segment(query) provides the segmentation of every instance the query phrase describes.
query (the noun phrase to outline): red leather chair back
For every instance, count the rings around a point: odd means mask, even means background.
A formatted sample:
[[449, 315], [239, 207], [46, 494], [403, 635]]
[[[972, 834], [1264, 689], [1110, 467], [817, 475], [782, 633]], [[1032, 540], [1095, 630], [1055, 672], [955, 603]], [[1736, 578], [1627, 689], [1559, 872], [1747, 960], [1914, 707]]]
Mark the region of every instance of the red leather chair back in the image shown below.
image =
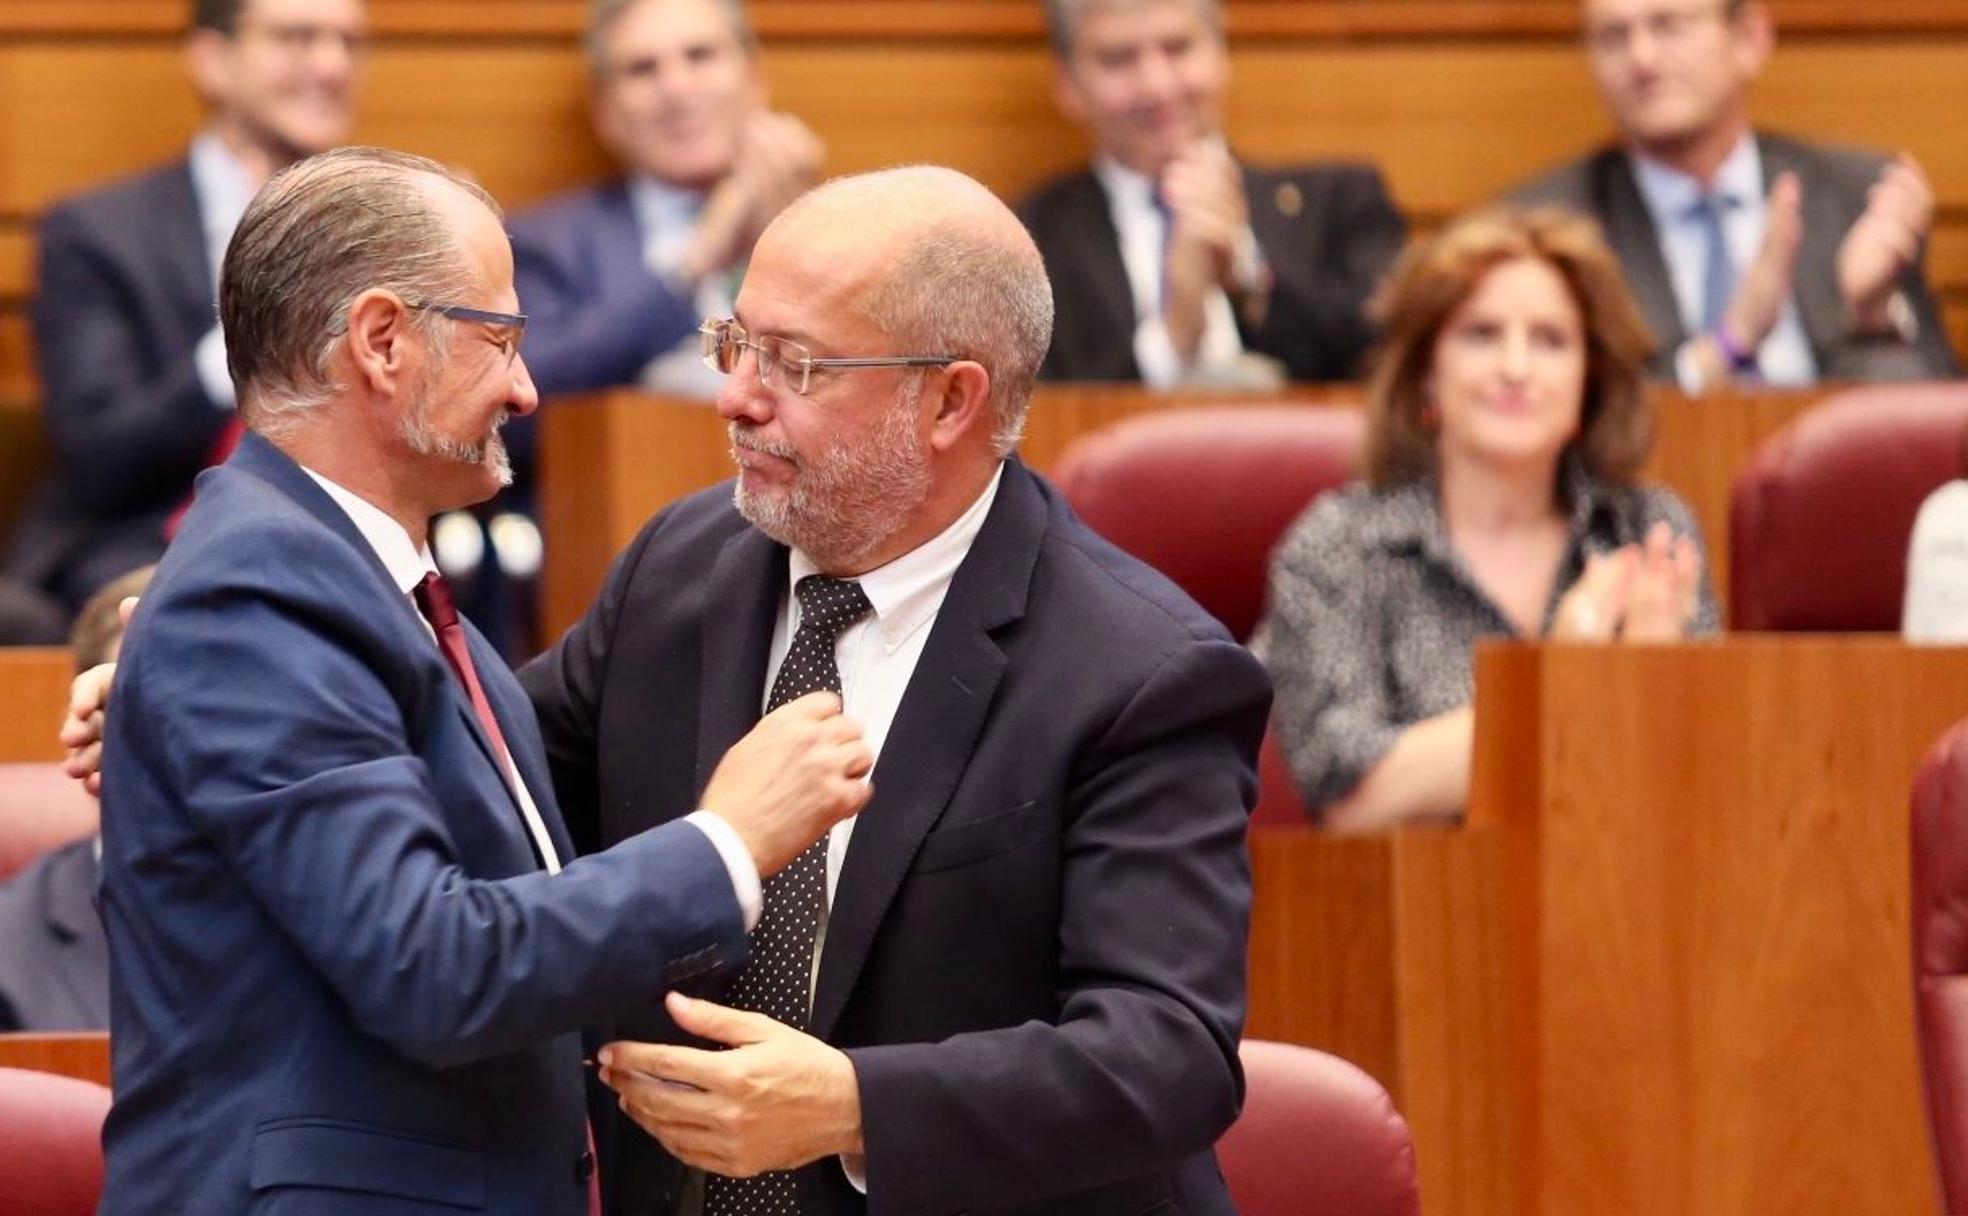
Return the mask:
[[1922, 760], [1913, 787], [1911, 825], [1911, 916], [1915, 1008], [1925, 1104], [1945, 1212], [1968, 1212], [1968, 719], [1947, 730]]
[[1239, 1048], [1248, 1086], [1242, 1115], [1216, 1146], [1219, 1160], [1240, 1216], [1418, 1216], [1420, 1209], [1418, 1180], [1411, 1132], [1382, 1086], [1360, 1068], [1338, 1057], [1307, 1047], [1248, 1039]]
[[1249, 638], [1264, 609], [1270, 553], [1288, 525], [1315, 497], [1354, 478], [1363, 424], [1358, 409], [1332, 406], [1286, 405], [1177, 409], [1139, 415], [1080, 438], [1062, 456], [1053, 480], [1084, 521], [1100, 534], [1171, 578], [1242, 641]]
[[109, 1090], [94, 1083], [49, 1073], [0, 1067], [0, 1212], [52, 1216], [94, 1216], [104, 1176], [100, 1132], [112, 1098]]
[[1807, 412], [1764, 443], [1736, 478], [1731, 499], [1730, 576], [1731, 627], [1742, 630], [1811, 631], [1899, 631], [1908, 543], [1918, 507], [1931, 491], [1963, 473], [1960, 457], [1963, 429], [1968, 426], [1968, 384], [1875, 385], [1840, 393]]
[[0, 880], [13, 875], [47, 850], [94, 833], [99, 822], [96, 801], [55, 763], [0, 763]]

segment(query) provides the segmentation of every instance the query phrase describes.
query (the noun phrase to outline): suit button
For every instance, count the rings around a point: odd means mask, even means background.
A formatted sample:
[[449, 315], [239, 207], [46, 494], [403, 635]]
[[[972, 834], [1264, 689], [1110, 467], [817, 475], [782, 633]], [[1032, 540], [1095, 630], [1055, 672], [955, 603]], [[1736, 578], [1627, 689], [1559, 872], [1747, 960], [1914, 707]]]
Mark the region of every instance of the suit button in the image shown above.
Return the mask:
[[584, 1185], [594, 1176], [596, 1168], [595, 1155], [590, 1151], [583, 1151], [575, 1162], [575, 1174], [577, 1182]]

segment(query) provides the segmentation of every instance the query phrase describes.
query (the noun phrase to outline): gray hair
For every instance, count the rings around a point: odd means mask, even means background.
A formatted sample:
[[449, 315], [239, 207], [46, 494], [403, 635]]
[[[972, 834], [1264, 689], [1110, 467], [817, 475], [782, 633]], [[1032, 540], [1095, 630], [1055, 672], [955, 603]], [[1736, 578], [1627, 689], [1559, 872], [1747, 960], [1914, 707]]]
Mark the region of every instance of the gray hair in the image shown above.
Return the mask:
[[[1075, 36], [1082, 21], [1089, 11], [1097, 9], [1134, 9], [1173, 2], [1173, 0], [1045, 0], [1045, 11], [1051, 45], [1055, 56], [1063, 62], [1072, 56]], [[1204, 19], [1209, 28], [1220, 37], [1225, 29], [1220, 0], [1186, 0]]]
[[1017, 240], [957, 218], [942, 218], [924, 224], [884, 277], [859, 304], [866, 317], [912, 353], [953, 355], [980, 363], [991, 376], [992, 446], [1001, 458], [1015, 450], [1022, 436], [1036, 378], [1050, 343], [1054, 317], [1053, 296], [1042, 257], [1022, 228], [1013, 226]]
[[[615, 23], [630, 10], [647, 0], [593, 0], [583, 41], [591, 79], [598, 84], [606, 80], [609, 66], [608, 59], [609, 42]], [[757, 40], [744, 5], [744, 0], [710, 0], [742, 48], [748, 55], [756, 52]]]
[[[327, 372], [330, 359], [346, 337], [349, 308], [357, 295], [374, 287], [390, 290], [403, 299], [462, 304], [474, 278], [460, 239], [428, 193], [425, 178], [452, 183], [499, 216], [499, 206], [483, 189], [435, 161], [386, 148], [345, 147], [307, 158], [278, 173], [252, 201], [227, 248], [218, 300], [229, 365], [245, 424], [271, 437], [292, 429], [307, 411], [319, 407], [340, 391]], [[441, 363], [449, 330], [434, 311], [420, 310], [412, 315]]]

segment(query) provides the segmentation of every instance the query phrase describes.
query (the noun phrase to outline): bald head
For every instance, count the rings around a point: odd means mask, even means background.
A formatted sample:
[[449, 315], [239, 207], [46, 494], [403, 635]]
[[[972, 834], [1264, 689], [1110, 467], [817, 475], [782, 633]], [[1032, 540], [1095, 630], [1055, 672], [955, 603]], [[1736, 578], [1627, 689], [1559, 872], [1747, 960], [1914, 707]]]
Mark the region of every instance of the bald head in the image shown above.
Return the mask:
[[831, 266], [860, 312], [905, 350], [946, 354], [978, 362], [990, 374], [994, 449], [1002, 456], [1017, 446], [1038, 369], [1051, 339], [1053, 301], [1041, 255], [1017, 217], [989, 189], [954, 169], [914, 166], [834, 179], [799, 198], [768, 227], [758, 243], [791, 245]]

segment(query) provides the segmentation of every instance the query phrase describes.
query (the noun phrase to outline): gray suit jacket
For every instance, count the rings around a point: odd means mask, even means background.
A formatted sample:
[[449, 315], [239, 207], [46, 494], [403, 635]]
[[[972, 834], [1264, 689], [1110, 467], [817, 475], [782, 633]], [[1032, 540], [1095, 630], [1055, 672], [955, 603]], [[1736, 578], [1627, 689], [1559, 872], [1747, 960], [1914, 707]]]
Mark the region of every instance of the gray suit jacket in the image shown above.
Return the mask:
[[[1796, 173], [1803, 189], [1804, 231], [1795, 277], [1794, 296], [1821, 379], [1863, 381], [1934, 379], [1960, 374], [1935, 297], [1925, 280], [1924, 257], [1905, 272], [1901, 285], [1919, 327], [1914, 343], [1852, 333], [1837, 284], [1836, 259], [1843, 237], [1864, 210], [1868, 190], [1886, 161], [1875, 153], [1810, 144], [1781, 135], [1757, 133], [1766, 185], [1784, 171]], [[1651, 369], [1658, 375], [1671, 376], [1674, 352], [1689, 336], [1681, 321], [1657, 230], [1639, 191], [1624, 147], [1610, 145], [1511, 191], [1510, 200], [1521, 203], [1556, 203], [1595, 217], [1625, 269], [1629, 285], [1659, 344]]]
[[108, 1027], [108, 966], [103, 925], [93, 903], [97, 866], [91, 836], [50, 851], [0, 886], [0, 1031], [102, 1030]]

